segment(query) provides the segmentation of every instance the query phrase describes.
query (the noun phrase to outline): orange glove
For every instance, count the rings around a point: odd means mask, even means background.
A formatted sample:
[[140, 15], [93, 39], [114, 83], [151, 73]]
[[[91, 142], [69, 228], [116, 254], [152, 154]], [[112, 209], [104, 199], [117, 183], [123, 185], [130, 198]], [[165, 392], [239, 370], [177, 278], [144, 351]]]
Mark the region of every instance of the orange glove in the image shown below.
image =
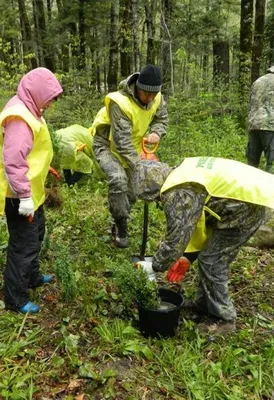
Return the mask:
[[149, 160], [158, 161], [158, 160], [157, 156], [153, 153], [148, 153], [142, 152], [141, 155], [141, 159], [144, 160]]
[[184, 279], [184, 277], [190, 265], [190, 261], [185, 257], [180, 257], [172, 266], [169, 270], [167, 274], [167, 278], [169, 282], [178, 282]]
[[60, 175], [54, 168], [50, 166], [49, 169], [49, 173], [51, 173], [55, 178], [56, 179], [60, 179]]

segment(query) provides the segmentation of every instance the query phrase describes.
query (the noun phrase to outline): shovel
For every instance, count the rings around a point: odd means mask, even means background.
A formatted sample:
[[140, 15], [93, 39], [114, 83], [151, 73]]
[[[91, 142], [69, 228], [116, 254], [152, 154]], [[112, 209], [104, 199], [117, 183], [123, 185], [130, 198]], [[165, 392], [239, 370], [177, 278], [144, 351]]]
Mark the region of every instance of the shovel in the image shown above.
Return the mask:
[[[145, 256], [148, 232], [148, 218], [149, 212], [148, 203], [145, 202], [144, 206], [143, 219], [143, 230], [141, 247], [139, 256], [134, 256], [133, 255], [132, 260], [134, 264], [138, 262], [139, 261], [152, 261], [152, 256]], [[158, 159], [154, 153], [155, 153], [158, 147], [158, 143], [153, 144], [153, 148], [149, 149], [146, 145], [148, 143], [146, 138], [144, 138], [142, 142], [142, 148], [143, 152], [141, 158], [144, 159], [158, 161]]]

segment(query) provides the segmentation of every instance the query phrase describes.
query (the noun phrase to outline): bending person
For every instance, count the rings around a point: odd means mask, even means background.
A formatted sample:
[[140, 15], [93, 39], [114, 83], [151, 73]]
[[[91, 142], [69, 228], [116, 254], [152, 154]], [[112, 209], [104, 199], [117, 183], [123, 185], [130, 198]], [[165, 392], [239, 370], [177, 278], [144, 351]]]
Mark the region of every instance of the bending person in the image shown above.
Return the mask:
[[76, 184], [81, 179], [83, 175], [92, 173], [94, 161], [93, 162], [92, 143], [92, 138], [89, 129], [77, 124], [76, 124], [57, 130], [55, 134], [58, 142], [58, 151], [60, 158], [60, 166], [63, 170], [65, 182], [70, 186]]
[[198, 252], [198, 266], [200, 279], [193, 308], [201, 314], [214, 318], [214, 324], [211, 319], [203, 328], [213, 333], [217, 333], [229, 331], [235, 328], [236, 311], [229, 297], [228, 288], [228, 277], [230, 264], [236, 257], [241, 246], [245, 244], [264, 221], [265, 207], [274, 208], [274, 177], [263, 171], [236, 161], [211, 157], [194, 157], [185, 159], [179, 167], [171, 169], [168, 165], [154, 161], [140, 161], [136, 166], [135, 170], [134, 183], [136, 187], [136, 194], [139, 199], [146, 201], [160, 200], [166, 216], [167, 231], [165, 239], [161, 242], [153, 257], [152, 263], [144, 262], [140, 264], [153, 279], [155, 272], [163, 272], [169, 270], [168, 277], [173, 277], [173, 281], [183, 277], [185, 259], [180, 257], [189, 253]]

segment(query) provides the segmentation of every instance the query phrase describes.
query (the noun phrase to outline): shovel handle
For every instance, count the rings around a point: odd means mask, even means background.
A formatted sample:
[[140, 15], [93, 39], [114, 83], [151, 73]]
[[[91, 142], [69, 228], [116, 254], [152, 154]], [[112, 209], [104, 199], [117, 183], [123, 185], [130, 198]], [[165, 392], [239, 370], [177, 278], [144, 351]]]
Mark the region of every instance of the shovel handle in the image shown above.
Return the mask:
[[146, 138], [143, 138], [142, 143], [142, 149], [144, 153], [148, 154], [152, 154], [156, 152], [158, 148], [158, 144], [159, 144], [158, 142], [153, 144], [153, 148], [151, 149], [150, 150], [147, 146], [146, 148], [146, 144], [150, 144], [149, 143]]

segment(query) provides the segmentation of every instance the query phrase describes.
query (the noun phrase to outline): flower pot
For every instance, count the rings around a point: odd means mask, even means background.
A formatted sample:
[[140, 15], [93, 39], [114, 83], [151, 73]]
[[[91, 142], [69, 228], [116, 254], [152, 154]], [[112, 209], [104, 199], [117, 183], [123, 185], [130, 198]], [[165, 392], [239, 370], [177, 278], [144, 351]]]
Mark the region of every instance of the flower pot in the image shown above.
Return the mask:
[[171, 290], [163, 288], [159, 288], [159, 294], [161, 301], [171, 305], [171, 308], [157, 309], [147, 309], [139, 305], [138, 309], [139, 317], [139, 324], [140, 330], [143, 336], [148, 337], [170, 337], [174, 336], [178, 324], [180, 313], [181, 308], [183, 304], [184, 300], [182, 295]]

